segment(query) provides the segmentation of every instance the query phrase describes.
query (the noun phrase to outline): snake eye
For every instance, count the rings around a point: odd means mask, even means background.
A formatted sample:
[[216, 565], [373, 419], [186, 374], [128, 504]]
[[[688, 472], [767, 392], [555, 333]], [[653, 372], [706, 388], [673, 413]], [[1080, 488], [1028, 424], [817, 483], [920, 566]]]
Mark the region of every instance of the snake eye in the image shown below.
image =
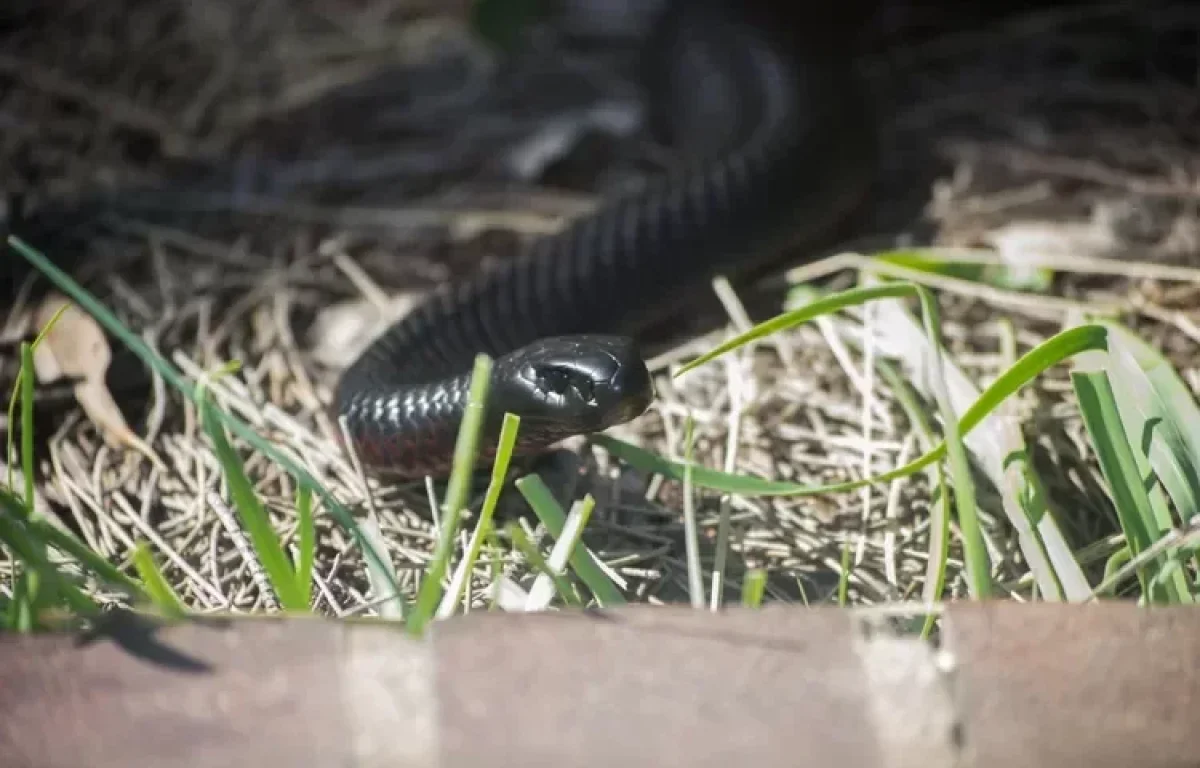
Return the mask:
[[591, 378], [577, 370], [561, 366], [544, 366], [538, 368], [536, 372], [538, 386], [542, 390], [561, 397], [573, 391], [582, 402], [591, 403], [595, 401], [595, 385]]

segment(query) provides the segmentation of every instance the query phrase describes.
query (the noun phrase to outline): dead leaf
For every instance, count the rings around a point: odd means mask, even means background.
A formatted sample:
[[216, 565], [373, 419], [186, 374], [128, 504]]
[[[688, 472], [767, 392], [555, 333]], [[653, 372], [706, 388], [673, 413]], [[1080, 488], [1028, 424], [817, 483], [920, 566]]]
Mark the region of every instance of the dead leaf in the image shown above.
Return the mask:
[[[97, 378], [103, 382], [111, 360], [111, 351], [102, 331], [92, 319], [59, 294], [51, 293], [38, 307], [34, 316], [34, 323], [39, 332], [45, 332], [42, 342], [35, 348], [33, 358], [37, 379], [47, 384], [61, 379], [76, 379]], [[47, 328], [61, 310], [62, 314], [53, 325]]]
[[314, 359], [319, 363], [333, 369], [342, 369], [362, 353], [369, 344], [391, 324], [412, 310], [418, 302], [420, 294], [406, 293], [387, 299], [387, 306], [382, 309], [372, 302], [360, 299], [333, 304], [320, 312], [309, 335], [309, 343]]
[[35, 311], [34, 322], [39, 331], [46, 328], [57, 313], [62, 312], [35, 349], [33, 357], [35, 373], [39, 381], [50, 382], [61, 379], [73, 380], [75, 398], [89, 419], [110, 446], [132, 448], [143, 454], [161, 469], [165, 469], [163, 462], [130, 428], [107, 387], [106, 375], [111, 363], [111, 350], [102, 329], [94, 319], [61, 294], [51, 293]]

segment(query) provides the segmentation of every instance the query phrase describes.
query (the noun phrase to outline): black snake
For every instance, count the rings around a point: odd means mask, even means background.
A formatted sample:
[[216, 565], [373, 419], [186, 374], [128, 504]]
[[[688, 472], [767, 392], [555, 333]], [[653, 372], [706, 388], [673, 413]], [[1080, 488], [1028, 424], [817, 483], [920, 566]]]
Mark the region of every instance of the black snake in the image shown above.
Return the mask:
[[538, 453], [569, 436], [600, 431], [641, 415], [652, 402], [654, 386], [637, 346], [637, 331], [707, 288], [715, 273], [733, 274], [767, 258], [791, 241], [832, 232], [865, 197], [874, 182], [876, 155], [874, 127], [847, 53], [819, 20], [809, 26], [774, 23], [768, 5], [721, 0], [673, 0], [658, 20], [645, 45], [644, 71], [655, 127], [686, 155], [688, 164], [655, 180], [637, 194], [612, 201], [556, 234], [539, 239], [501, 267], [444, 287], [376, 339], [343, 374], [336, 391], [335, 412], [345, 418], [355, 450], [366, 465], [397, 477], [446, 476], [466, 404], [472, 363], [479, 352], [494, 358], [480, 453], [482, 464], [494, 458], [501, 416], [510, 411], [521, 418], [516, 454]]

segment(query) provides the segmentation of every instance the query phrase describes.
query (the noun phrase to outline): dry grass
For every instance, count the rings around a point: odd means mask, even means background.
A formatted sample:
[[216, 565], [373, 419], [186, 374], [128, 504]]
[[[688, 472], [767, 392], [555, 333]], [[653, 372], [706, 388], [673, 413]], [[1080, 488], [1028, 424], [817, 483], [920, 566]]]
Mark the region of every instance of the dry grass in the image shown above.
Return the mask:
[[[547, 129], [548, 116], [629, 97], [629, 73], [582, 53], [538, 52], [496, 73], [464, 44], [431, 59], [429, 39], [463, 39], [453, 19], [406, 24], [403, 3], [367, 3], [353, 14], [300, 3], [287, 14], [267, 2], [259, 16], [231, 25], [220, 2], [204, 21], [173, 14], [168, 4], [124, 2], [120, 11], [77, 0], [72, 23], [57, 23], [13, 40], [0, 60], [7, 161], [49, 193], [111, 178], [140, 179], [162, 173], [161, 153], [198, 161], [222, 152], [282, 149], [283, 160], [240, 176], [229, 192], [300, 194], [309, 205], [286, 216], [221, 213], [181, 216], [90, 241], [95, 264], [122, 263], [93, 283], [94, 291], [191, 376], [237, 358], [244, 369], [216, 386], [220, 403], [283, 444], [344, 502], [358, 509], [369, 491], [403, 585], [411, 590], [435, 543], [425, 488], [366, 487], [335, 445], [336, 428], [323, 411], [337, 370], [319, 342], [331, 305], [366, 300], [368, 322], [386, 316], [385, 295], [423, 290], [485, 259], [504, 256], [527, 233], [553, 225], [563, 206], [533, 205], [537, 193], [498, 195], [498, 160]], [[894, 99], [885, 129], [892, 167], [875, 231], [892, 237], [916, 225], [915, 206], [923, 206], [936, 243], [994, 243], [1028, 261], [1057, 259], [1059, 301], [943, 281], [944, 333], [956, 362], [981, 385], [1002, 368], [997, 317], [1011, 319], [1022, 350], [1054, 333], [1075, 307], [1105, 301], [1124, 308], [1135, 327], [1166, 350], [1193, 389], [1200, 389], [1198, 275], [1160, 268], [1195, 258], [1193, 126], [1198, 93], [1166, 80], [1141, 87], [1083, 70], [1078, 55], [1116, 62], [1128, 18], [1069, 25], [1041, 16], [1010, 35], [946, 41], [868, 66], [880, 92]], [[910, 427], [883, 382], [871, 379], [834, 324], [814, 324], [673, 384], [662, 383], [662, 401], [625, 436], [680, 457], [687, 413], [696, 418], [696, 455], [705, 463], [796, 481], [828, 483], [884, 471], [917, 455]], [[68, 403], [59, 409], [44, 465], [43, 493], [59, 516], [105, 556], [124, 563], [137, 537], [149, 539], [183, 599], [201, 610], [268, 608], [219, 493], [219, 469], [193, 413], [156, 381], [124, 398], [125, 414], [167, 464], [162, 473], [134, 453], [110, 448]], [[908, 480], [895, 487], [835, 497], [734, 501], [730, 541], [745, 566], [771, 568], [769, 595], [823, 601], [836, 586], [844, 547], [851, 548], [850, 600], [874, 603], [919, 595], [928, 549], [927, 488]], [[587, 541], [641, 600], [680, 600], [687, 594], [680, 487], [613, 470], [597, 450], [582, 477], [599, 499]], [[1101, 562], [1114, 525], [1064, 376], [1050, 374], [1026, 394], [1025, 423], [1078, 545], [1094, 544]], [[317, 609], [343, 615], [367, 610], [362, 559], [339, 528], [321, 517]], [[985, 533], [1000, 583], [1018, 600], [1028, 596], [1027, 570], [1004, 518], [984, 516]], [[247, 469], [285, 537], [295, 524], [293, 483], [278, 467], [251, 457]], [[579, 191], [579, 201], [622, 184], [654, 157], [654, 148], [631, 140], [611, 145], [612, 160]], [[702, 540], [715, 537], [720, 499], [702, 497], [698, 511]], [[962, 593], [961, 562], [952, 549], [948, 589]], [[1175, 10], [1173, 24], [1196, 32], [1200, 14]], [[950, 166], [929, 188], [929, 155]], [[481, 210], [508, 213], [481, 228]], [[520, 581], [528, 574], [524, 562], [505, 566]], [[233, 28], [240, 47], [215, 45]]]

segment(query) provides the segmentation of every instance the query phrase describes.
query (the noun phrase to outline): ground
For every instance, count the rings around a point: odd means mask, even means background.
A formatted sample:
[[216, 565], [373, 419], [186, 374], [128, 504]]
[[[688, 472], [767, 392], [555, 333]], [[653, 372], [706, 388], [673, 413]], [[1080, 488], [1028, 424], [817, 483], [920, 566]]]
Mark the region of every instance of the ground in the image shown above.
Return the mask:
[[[413, 589], [436, 540], [426, 490], [365, 483], [336, 447], [336, 426], [323, 411], [338, 371], [371, 332], [433, 284], [511, 252], [522, 238], [547, 230], [653, 167], [656, 153], [642, 134], [629, 52], [566, 48], [549, 32], [509, 57], [495, 58], [472, 40], [453, 6], [419, 2], [385, 3], [200, 4], [74, 0], [63, 15], [6, 31], [0, 67], [6, 184], [45, 206], [102, 183], [137, 184], [237, 157], [236, 170], [213, 191], [195, 188], [117, 235], [89, 236], [78, 272], [103, 301], [190, 377], [237, 359], [242, 370], [213, 384], [219, 403], [277, 441], [364, 519], [367, 492], [403, 587]], [[1021, 354], [1089, 311], [1108, 309], [1166, 354], [1194, 393], [1198, 387], [1196, 167], [1196, 90], [1172, 75], [1170, 49], [1139, 42], [1170, 24], [1169, 42], [1194, 37], [1200, 15], [1184, 6], [1149, 11], [1039, 12], [984, 32], [948, 35], [864, 59], [885, 137], [886, 179], [877, 210], [854, 238], [829, 253], [926, 244], [981, 249], [1022, 269], [1007, 285], [904, 272], [936, 290], [949, 357], [979, 389]], [[705, 465], [794, 482], [828, 484], [885, 472], [924, 450], [889, 381], [872, 373], [863, 356], [912, 357], [899, 319], [867, 313], [809, 324], [782, 334], [749, 354], [668, 383], [669, 358], [659, 362], [661, 402], [619, 437], [682, 458], [685, 419], [695, 418], [695, 456]], [[268, 608], [195, 410], [157, 380], [138, 381], [139, 364], [116, 346], [108, 382], [126, 420], [156, 459], [126, 445], [113, 445], [69, 396], [46, 401], [39, 489], [48, 511], [115, 563], [127, 563], [135, 539], [145, 539], [183, 600], [202, 610]], [[789, 498], [733, 497], [729, 511], [731, 600], [745, 567], [768, 568], [770, 598], [827, 601], [849, 565], [847, 600], [869, 604], [920, 597], [926, 587], [931, 528], [928, 481], [920, 475], [868, 491]], [[598, 500], [585, 543], [622, 578], [631, 599], [676, 601], [689, 596], [682, 485], [623, 468], [598, 448], [586, 453], [584, 482]], [[1070, 540], [1092, 581], [1119, 544], [1114, 514], [1082, 427], [1065, 369], [1049, 370], [1024, 392], [1017, 414]], [[317, 610], [342, 616], [372, 610], [361, 556], [339, 525], [321, 516]], [[1030, 571], [995, 492], [980, 488], [985, 539], [1003, 595], [1030, 600]], [[280, 468], [249, 451], [247, 470], [289, 545], [295, 529], [295, 484]], [[694, 509], [705, 552], [717, 535], [722, 497], [700, 492]], [[850, 287], [862, 265], [823, 261], [825, 287]], [[952, 540], [945, 596], [965, 595], [960, 545]], [[530, 566], [507, 552], [505, 574], [528, 589]], [[9, 337], [27, 328], [29, 305], [18, 302], [9, 317]], [[286, 193], [310, 203], [262, 211], [264, 197]], [[484, 605], [487, 564], [477, 568], [473, 603]], [[1038, 286], [1037, 267], [1054, 270], [1048, 293]], [[723, 330], [681, 351], [694, 353], [728, 334]], [[0, 370], [12, 382], [11, 355]]]

